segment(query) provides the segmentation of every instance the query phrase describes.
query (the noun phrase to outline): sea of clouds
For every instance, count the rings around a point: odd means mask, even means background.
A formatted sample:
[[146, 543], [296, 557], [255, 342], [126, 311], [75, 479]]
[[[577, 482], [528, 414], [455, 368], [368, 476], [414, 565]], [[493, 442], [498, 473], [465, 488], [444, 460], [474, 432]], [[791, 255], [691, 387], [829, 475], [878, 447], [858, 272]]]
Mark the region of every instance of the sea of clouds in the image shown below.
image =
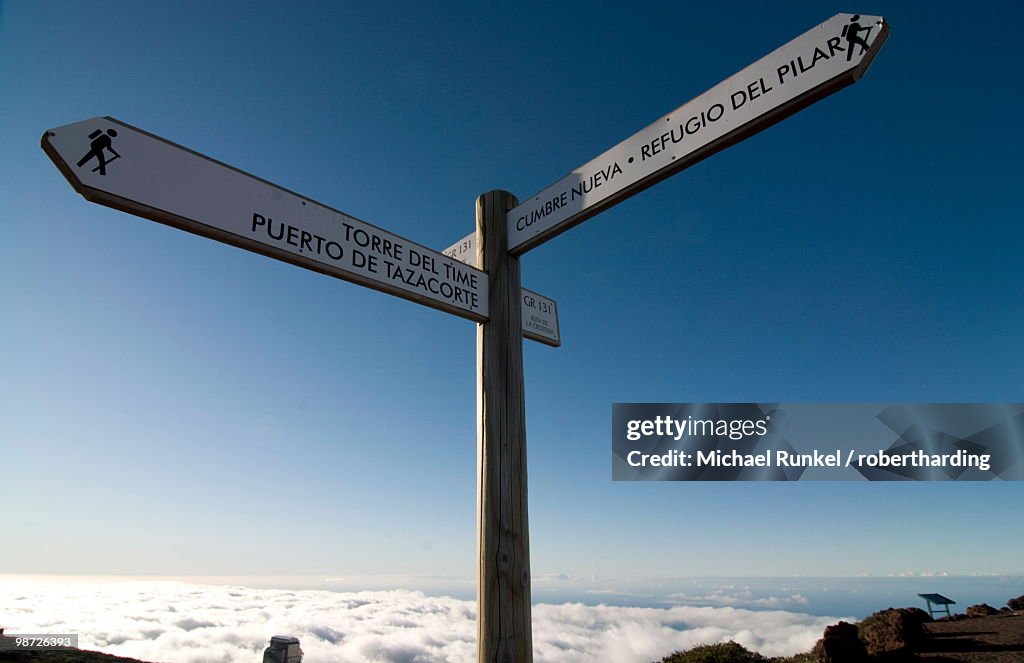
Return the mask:
[[[166, 581], [114, 581], [13, 579], [0, 577], [0, 623], [10, 633], [79, 633], [79, 647], [147, 660], [174, 663], [258, 663], [272, 634], [292, 635], [300, 638], [305, 663], [344, 661], [356, 663], [455, 663], [475, 661], [475, 602], [409, 590], [339, 592], [335, 591], [263, 589]], [[833, 618], [788, 611], [682, 605], [663, 608], [541, 603], [533, 608], [534, 659], [540, 663], [587, 661], [649, 663], [675, 651], [701, 644], [732, 640], [766, 655], [787, 655], [810, 649]]]

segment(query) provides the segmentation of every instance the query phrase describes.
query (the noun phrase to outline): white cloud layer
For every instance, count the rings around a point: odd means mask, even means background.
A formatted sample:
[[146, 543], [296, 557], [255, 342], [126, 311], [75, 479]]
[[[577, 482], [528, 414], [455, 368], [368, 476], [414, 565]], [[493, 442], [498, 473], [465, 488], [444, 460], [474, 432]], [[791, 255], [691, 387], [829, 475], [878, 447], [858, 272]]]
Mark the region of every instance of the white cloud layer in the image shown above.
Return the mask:
[[[356, 663], [469, 663], [475, 660], [475, 603], [404, 590], [346, 592], [277, 590], [153, 581], [108, 582], [0, 579], [0, 622], [11, 633], [79, 633], [81, 647], [144, 660], [174, 663], [258, 663], [272, 634], [293, 635], [300, 638], [305, 663], [344, 661]], [[731, 639], [766, 655], [786, 655], [810, 649], [833, 618], [781, 611], [756, 611], [731, 607], [634, 608], [571, 603], [536, 605], [533, 612], [535, 660], [539, 663], [598, 661], [649, 663], [675, 650]]]

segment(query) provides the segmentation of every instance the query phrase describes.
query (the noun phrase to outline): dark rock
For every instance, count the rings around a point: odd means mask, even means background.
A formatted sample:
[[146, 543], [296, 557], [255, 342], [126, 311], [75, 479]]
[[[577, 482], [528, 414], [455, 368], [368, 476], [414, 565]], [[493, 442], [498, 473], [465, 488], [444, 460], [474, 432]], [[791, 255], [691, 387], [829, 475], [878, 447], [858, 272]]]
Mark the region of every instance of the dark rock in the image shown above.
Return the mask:
[[972, 618], [993, 615], [999, 612], [993, 607], [985, 603], [971, 606], [966, 609], [966, 615], [968, 618]]
[[1016, 598], [1010, 599], [1007, 603], [1007, 605], [1010, 609], [1015, 611], [1024, 610], [1024, 595]]
[[819, 663], [866, 663], [868, 659], [866, 649], [858, 637], [858, 629], [855, 625], [841, 621], [836, 624], [826, 627], [822, 639], [815, 645], [814, 652]]
[[918, 608], [892, 608], [872, 614], [859, 624], [859, 636], [866, 646], [868, 654], [874, 657], [888, 657], [901, 655], [915, 651], [926, 637], [923, 625], [933, 620], [925, 611]]

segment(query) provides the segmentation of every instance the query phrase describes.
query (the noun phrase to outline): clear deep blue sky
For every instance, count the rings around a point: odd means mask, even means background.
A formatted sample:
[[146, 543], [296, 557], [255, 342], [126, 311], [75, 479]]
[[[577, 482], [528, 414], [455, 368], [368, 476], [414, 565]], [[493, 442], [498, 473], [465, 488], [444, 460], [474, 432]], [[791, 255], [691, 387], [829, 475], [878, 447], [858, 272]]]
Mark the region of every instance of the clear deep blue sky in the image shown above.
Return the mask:
[[864, 80], [564, 234], [522, 257], [523, 285], [558, 300], [564, 345], [557, 350], [529, 342], [525, 351], [531, 538], [534, 572], [590, 576], [1021, 572], [1023, 484], [741, 483], [613, 483], [610, 479], [610, 404], [615, 401], [914, 402], [1024, 400], [1024, 204], [1021, 199], [1020, 3], [617, 3], [254, 3], [8, 2], [0, 4], [0, 87], [3, 91], [0, 208], [0, 519], [0, 571], [43, 573], [250, 574], [473, 574], [475, 550], [475, 324], [431, 309], [88, 203], [74, 192], [38, 147], [43, 130], [98, 115], [116, 117], [438, 250], [473, 230], [475, 196], [498, 187], [524, 198], [840, 10], [882, 15], [891, 23], [891, 37]]

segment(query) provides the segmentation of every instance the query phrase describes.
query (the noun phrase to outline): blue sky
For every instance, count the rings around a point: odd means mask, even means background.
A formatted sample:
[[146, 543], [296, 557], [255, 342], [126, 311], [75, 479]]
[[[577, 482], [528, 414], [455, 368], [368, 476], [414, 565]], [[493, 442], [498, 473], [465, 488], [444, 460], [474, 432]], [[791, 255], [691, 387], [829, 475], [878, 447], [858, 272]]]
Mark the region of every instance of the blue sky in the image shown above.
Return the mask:
[[834, 575], [901, 572], [1020, 573], [1022, 484], [614, 483], [609, 479], [611, 402], [1016, 402], [1024, 400], [1024, 281], [1018, 72], [1021, 7], [1015, 3], [833, 6], [815, 2], [595, 6], [591, 3], [443, 4], [23, 2], [0, 3], [0, 82], [4, 91], [0, 263], [0, 498], [7, 535], [0, 539], [0, 565], [7, 572], [127, 574], [473, 574], [475, 550], [475, 325], [456, 317], [88, 203], [74, 193], [38, 147], [43, 130], [101, 114], [116, 117], [440, 251], [472, 231], [475, 196], [498, 187], [526, 197], [836, 12], [884, 14], [892, 26], [889, 40], [864, 80], [526, 254], [522, 285], [558, 300], [564, 347], [525, 347], [532, 564], [535, 575]]

